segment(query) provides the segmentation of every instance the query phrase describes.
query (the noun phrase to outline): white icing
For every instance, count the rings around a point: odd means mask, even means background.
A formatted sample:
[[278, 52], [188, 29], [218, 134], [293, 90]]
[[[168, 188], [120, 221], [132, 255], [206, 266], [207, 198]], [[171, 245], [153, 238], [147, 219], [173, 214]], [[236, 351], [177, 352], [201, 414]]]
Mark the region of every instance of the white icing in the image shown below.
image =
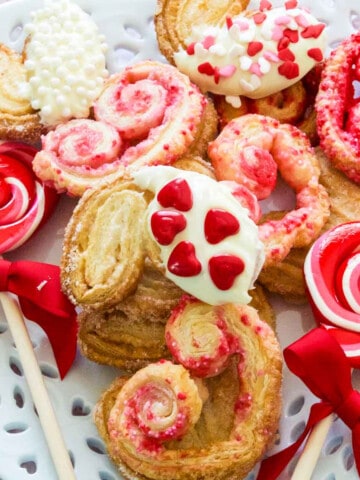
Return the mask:
[[[214, 305], [228, 303], [247, 304], [251, 299], [248, 291], [252, 288], [264, 262], [264, 249], [258, 235], [258, 226], [248, 217], [248, 211], [235, 199], [227, 186], [208, 177], [194, 172], [180, 170], [167, 166], [158, 166], [154, 167], [145, 167], [133, 174], [135, 183], [143, 189], [148, 189], [156, 194], [170, 181], [176, 178], [183, 178], [189, 183], [193, 196], [193, 206], [189, 212], [182, 212], [186, 218], [187, 224], [186, 229], [176, 235], [172, 243], [167, 246], [159, 245], [161, 252], [161, 259], [165, 267], [167, 266], [169, 257], [174, 247], [181, 241], [191, 241], [195, 247], [196, 255], [202, 266], [202, 271], [198, 275], [190, 277], [181, 277], [173, 274], [167, 269], [165, 275], [185, 291], [205, 302]], [[220, 290], [214, 284], [209, 274], [207, 266], [209, 258], [215, 255], [226, 253], [240, 257], [245, 263], [245, 271], [237, 277], [232, 287], [228, 290]], [[225, 210], [232, 214], [239, 220], [240, 226], [239, 232], [226, 238], [218, 244], [210, 245], [206, 240], [204, 233], [204, 221], [206, 214], [211, 208], [217, 208]], [[159, 210], [168, 210], [159, 204], [155, 197], [148, 207], [148, 226], [151, 237], [156, 241], [151, 231], [150, 220], [153, 213]]]
[[78, 5], [72, 3], [68, 0], [55, 1], [47, 0], [43, 8], [32, 12], [32, 22], [25, 25], [25, 31], [29, 36], [25, 48], [26, 55], [25, 66], [27, 72], [28, 82], [23, 85], [23, 93], [31, 102], [32, 107], [39, 112], [42, 123], [46, 125], [54, 125], [71, 118], [86, 118], [89, 114], [90, 108], [93, 101], [98, 96], [102, 89], [104, 81], [108, 74], [105, 63], [105, 57], [106, 45], [103, 36], [99, 34], [98, 27], [88, 14], [83, 11]]
[[[281, 6], [265, 12], [266, 20], [258, 26], [248, 11], [232, 19], [233, 25], [229, 28], [225, 25], [211, 28], [211, 35], [215, 38], [214, 45], [207, 49], [203, 47], [201, 42], [210, 35], [209, 25], [197, 26], [186, 41], [187, 46], [195, 43], [195, 54], [190, 55], [182, 48], [174, 54], [175, 65], [204, 91], [230, 96], [243, 95], [252, 98], [260, 98], [274, 93], [291, 85], [303, 77], [317, 62], [307, 54], [309, 49], [319, 48], [324, 56], [327, 43], [327, 36], [324, 29], [318, 38], [301, 38], [298, 42], [289, 44], [289, 48], [295, 56], [295, 61], [299, 68], [299, 75], [295, 78], [289, 79], [278, 73], [278, 67], [284, 62], [277, 59], [278, 48], [278, 42], [282, 35], [285, 28], [301, 33], [302, 27], [295, 20], [299, 15], [309, 25], [314, 25], [319, 23], [316, 18], [307, 11], [300, 8], [287, 9]], [[218, 82], [214, 76], [199, 72], [198, 66], [207, 62], [218, 70], [233, 64], [236, 68], [235, 74], [230, 77], [220, 77]], [[247, 48], [250, 41], [262, 42], [263, 46], [262, 51], [250, 57], [247, 53]], [[260, 72], [259, 76], [251, 71], [251, 67], [256, 65]], [[227, 53], [219, 56], [218, 51]]]

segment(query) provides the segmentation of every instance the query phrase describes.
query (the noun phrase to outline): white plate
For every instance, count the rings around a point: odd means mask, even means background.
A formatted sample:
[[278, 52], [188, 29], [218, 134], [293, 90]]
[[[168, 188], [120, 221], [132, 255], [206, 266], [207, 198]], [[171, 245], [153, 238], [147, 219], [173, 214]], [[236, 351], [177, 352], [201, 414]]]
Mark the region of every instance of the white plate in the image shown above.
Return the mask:
[[[96, 365], [78, 355], [72, 369], [64, 381], [60, 381], [51, 349], [45, 336], [39, 327], [31, 322], [27, 322], [38, 360], [67, 445], [74, 461], [76, 475], [79, 480], [120, 480], [121, 476], [107, 458], [104, 446], [93, 424], [91, 412], [100, 394], [118, 373], [115, 369]], [[21, 366], [3, 315], [0, 310], [0, 480], [56, 480], [57, 476], [52, 465], [26, 382], [21, 372]], [[119, 71], [125, 64], [147, 59], [163, 60], [157, 50], [152, 18], [156, 0], [77, 0], [81, 7], [92, 15], [109, 44], [108, 63], [110, 71]], [[352, 452], [350, 433], [341, 421], [337, 419], [332, 427], [322, 451], [312, 480], [358, 480]], [[28, 259], [59, 263], [63, 231], [76, 201], [63, 195], [55, 213], [45, 226], [24, 246], [5, 256], [9, 259]], [[273, 452], [282, 449], [294, 440], [306, 421], [309, 408], [315, 399], [297, 378], [290, 374], [285, 366], [284, 372], [283, 413], [280, 428], [280, 439]], [[334, 45], [360, 27], [360, 5], [358, 0], [303, 0], [302, 4], [309, 6], [317, 17], [328, 24], [330, 45]], [[0, 6], [0, 41], [20, 51], [24, 42], [23, 26], [28, 20], [30, 11], [42, 5], [42, 0], [13, 0]], [[278, 331], [282, 347], [286, 346], [314, 326], [313, 317], [308, 307], [296, 308], [275, 298], [273, 302], [277, 312]], [[360, 387], [360, 376], [355, 372], [354, 385]], [[289, 478], [289, 474], [285, 471], [282, 480]], [[256, 478], [254, 473], [249, 476], [249, 480]], [[251, 1], [255, 8], [258, 2]]]

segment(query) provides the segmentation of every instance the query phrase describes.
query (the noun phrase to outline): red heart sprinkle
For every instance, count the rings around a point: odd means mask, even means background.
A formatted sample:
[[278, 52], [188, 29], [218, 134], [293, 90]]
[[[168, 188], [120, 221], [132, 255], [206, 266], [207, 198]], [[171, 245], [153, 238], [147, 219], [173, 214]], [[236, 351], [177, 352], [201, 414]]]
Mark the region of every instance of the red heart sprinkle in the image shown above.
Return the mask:
[[236, 256], [230, 255], [218, 255], [210, 258], [209, 263], [209, 270], [210, 276], [216, 287], [221, 290], [228, 290], [232, 287], [237, 276], [241, 274], [244, 271], [245, 265], [242, 259]]
[[159, 211], [154, 213], [151, 218], [151, 228], [155, 238], [162, 245], [170, 245], [177, 234], [185, 229], [187, 224], [186, 219], [182, 213], [170, 211]]
[[298, 5], [298, 4], [297, 0], [288, 0], [285, 4], [286, 9], [293, 9], [297, 7]]
[[254, 56], [261, 51], [263, 47], [263, 43], [261, 42], [253, 41], [248, 43], [247, 54], [250, 56]]
[[295, 78], [299, 76], [299, 66], [297, 63], [290, 61], [285, 61], [283, 64], [278, 67], [278, 70], [279, 74], [290, 80]]
[[210, 76], [214, 75], [215, 71], [215, 68], [209, 62], [205, 62], [205, 63], [199, 65], [198, 68], [199, 73], [201, 73]]
[[253, 17], [254, 23], [257, 25], [259, 25], [263, 23], [267, 17], [265, 13], [261, 12], [257, 12]]
[[320, 48], [312, 48], [307, 51], [308, 56], [313, 59], [317, 62], [319, 62], [323, 60], [323, 54]]
[[266, 10], [271, 10], [272, 6], [272, 4], [267, 0], [261, 0], [259, 8], [260, 11], [262, 12]]
[[157, 197], [158, 202], [165, 208], [171, 207], [177, 210], [182, 211], [189, 211], [192, 207], [193, 203], [193, 199], [192, 192], [189, 185], [186, 180], [180, 178], [176, 178], [165, 185], [159, 192]]
[[285, 49], [289, 46], [290, 42], [290, 39], [288, 37], [284, 36], [279, 40], [277, 47], [278, 49], [278, 51]]
[[278, 56], [280, 60], [284, 61], [288, 61], [292, 62], [295, 60], [295, 56], [293, 52], [288, 48], [284, 48], [278, 52]]
[[198, 275], [202, 270], [201, 264], [197, 258], [194, 245], [190, 242], [186, 241], [182, 241], [174, 248], [169, 257], [167, 267], [169, 271], [175, 275], [182, 277], [188, 277]]
[[299, 32], [296, 30], [292, 30], [288, 28], [284, 30], [284, 36], [288, 38], [289, 39], [291, 43], [297, 43], [299, 40]]
[[193, 42], [189, 44], [186, 50], [187, 54], [190, 55], [194, 55], [195, 53], [195, 42]]
[[320, 24], [312, 25], [311, 25], [307, 27], [301, 32], [301, 36], [304, 38], [318, 38], [324, 29], [325, 28], [325, 24], [324, 24], [318, 23]]
[[235, 234], [239, 232], [240, 228], [240, 224], [238, 220], [235, 216], [228, 212], [224, 210], [216, 209], [212, 209], [207, 212], [205, 219], [204, 226], [204, 230], [205, 236], [207, 240], [210, 244], [216, 244], [220, 242], [227, 237]]

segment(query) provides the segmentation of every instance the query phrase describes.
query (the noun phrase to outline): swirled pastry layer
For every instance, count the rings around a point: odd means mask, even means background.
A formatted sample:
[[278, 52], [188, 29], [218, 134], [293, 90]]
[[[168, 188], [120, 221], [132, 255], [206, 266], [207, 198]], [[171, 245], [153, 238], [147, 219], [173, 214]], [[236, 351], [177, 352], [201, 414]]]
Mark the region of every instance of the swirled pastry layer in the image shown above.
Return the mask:
[[172, 318], [184, 317], [189, 320], [197, 317], [202, 324], [200, 329], [195, 327], [186, 338], [191, 346], [191, 355], [196, 356], [196, 350], [203, 347], [207, 329], [219, 328], [226, 338], [228, 349], [222, 348], [218, 350], [219, 355], [229, 354], [225, 369], [216, 375], [201, 379], [180, 364], [164, 361], [149, 365], [128, 379], [122, 378], [116, 380], [104, 394], [96, 406], [95, 419], [98, 428], [106, 443], [109, 454], [126, 478], [149, 478], [158, 480], [199, 479], [243, 479], [261, 457], [274, 438], [280, 411], [281, 359], [280, 349], [272, 329], [259, 319], [255, 310], [247, 306], [228, 305], [213, 307], [194, 300], [185, 301]]
[[53, 184], [58, 191], [66, 191], [75, 196], [80, 196], [89, 188], [104, 182], [110, 182], [117, 178], [121, 178], [125, 171], [136, 169], [144, 165], [170, 164], [186, 154], [201, 155], [205, 153], [209, 141], [216, 135], [217, 125], [217, 115], [212, 102], [193, 85], [188, 78], [172, 66], [156, 62], [147, 61], [129, 67], [120, 73], [112, 75], [106, 82], [102, 91], [93, 105], [94, 119], [74, 120], [60, 126], [43, 138], [42, 149], [34, 160], [34, 170], [41, 179]]
[[[321, 172], [319, 181], [326, 189], [329, 195], [331, 205], [329, 218], [321, 232], [327, 231], [328, 229], [337, 225], [351, 221], [357, 221], [360, 217], [360, 192], [358, 186], [334, 167], [320, 148], [316, 148], [316, 153], [319, 163]], [[271, 266], [264, 268], [260, 274], [259, 279], [260, 283], [266, 287], [269, 291], [280, 294], [290, 301], [297, 303], [304, 303], [306, 298], [303, 271], [304, 260], [311, 245], [307, 247], [301, 248], [293, 248], [285, 259], [277, 265]]]
[[83, 196], [75, 209], [66, 229], [63, 246], [62, 267], [62, 282], [64, 290], [74, 303], [104, 309], [115, 305], [129, 294], [134, 291], [143, 272], [145, 256], [143, 246], [143, 221], [147, 204], [143, 193], [130, 182], [123, 181], [103, 186], [96, 190], [90, 190]]
[[0, 138], [8, 140], [22, 141], [33, 144], [38, 142], [43, 131], [38, 115], [32, 108], [30, 103], [22, 94], [20, 87], [21, 82], [25, 81], [26, 77], [26, 71], [23, 64], [21, 55], [13, 51], [6, 46], [1, 44], [0, 47]]

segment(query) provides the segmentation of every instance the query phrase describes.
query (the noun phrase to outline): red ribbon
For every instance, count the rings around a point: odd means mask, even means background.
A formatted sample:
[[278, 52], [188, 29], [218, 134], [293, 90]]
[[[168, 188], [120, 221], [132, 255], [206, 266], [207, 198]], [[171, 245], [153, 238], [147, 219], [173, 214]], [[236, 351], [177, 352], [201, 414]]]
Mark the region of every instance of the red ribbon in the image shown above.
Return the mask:
[[354, 455], [357, 468], [360, 474], [360, 393], [353, 389], [351, 379], [351, 367], [341, 347], [326, 329], [320, 327], [314, 329], [284, 350], [284, 358], [290, 370], [301, 379], [312, 392], [322, 401], [313, 405], [310, 411], [309, 419], [304, 431], [296, 442], [280, 452], [264, 460], [261, 465], [257, 480], [276, 480], [280, 474], [295, 454], [313, 427], [321, 420], [333, 412], [337, 414], [352, 431], [352, 439]]
[[62, 380], [70, 368], [75, 358], [77, 342], [77, 325], [75, 308], [61, 291], [60, 276], [60, 270], [58, 266], [36, 262], [26, 261], [11, 262], [4, 260], [0, 260], [0, 291], [10, 292], [18, 296], [20, 306], [24, 316], [40, 325], [48, 336], [58, 367]]

